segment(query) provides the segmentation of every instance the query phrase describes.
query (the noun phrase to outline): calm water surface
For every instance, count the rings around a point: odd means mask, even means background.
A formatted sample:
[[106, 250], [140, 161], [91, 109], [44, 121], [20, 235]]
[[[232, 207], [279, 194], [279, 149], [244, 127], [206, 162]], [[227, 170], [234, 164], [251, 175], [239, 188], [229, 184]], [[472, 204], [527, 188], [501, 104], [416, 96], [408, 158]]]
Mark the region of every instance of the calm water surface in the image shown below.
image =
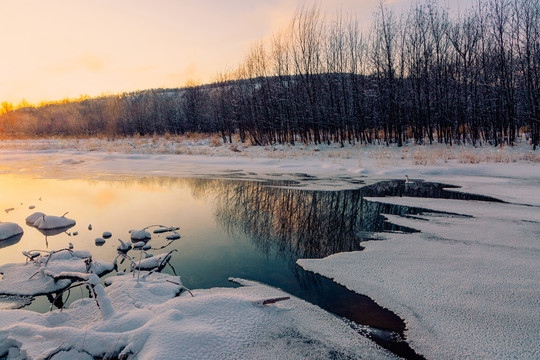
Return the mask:
[[[282, 289], [334, 313], [359, 323], [403, 334], [405, 325], [397, 316], [379, 307], [368, 298], [354, 293], [321, 276], [307, 272], [295, 264], [297, 258], [320, 258], [337, 252], [362, 250], [362, 241], [373, 240], [373, 231], [407, 231], [385, 222], [380, 212], [405, 212], [414, 213], [413, 209], [397, 208], [389, 209], [363, 199], [364, 191], [307, 191], [299, 189], [279, 187], [279, 182], [238, 181], [209, 179], [149, 178], [107, 181], [38, 179], [12, 175], [0, 175], [0, 221], [17, 223], [23, 227], [24, 235], [18, 242], [0, 248], [0, 264], [25, 261], [21, 252], [36, 249], [65, 249], [71, 241], [77, 250], [90, 250], [96, 259], [112, 261], [117, 255], [118, 238], [129, 242], [129, 230], [156, 224], [180, 227], [181, 239], [170, 242], [165, 239], [166, 234], [154, 234], [150, 243], [155, 249], [149, 252], [156, 254], [177, 248], [170, 265], [163, 271], [180, 275], [187, 288], [231, 287], [228, 277], [237, 277], [259, 281]], [[36, 211], [59, 216], [67, 212], [66, 216], [78, 221], [74, 227], [57, 235], [47, 236], [25, 224], [24, 218]], [[102, 246], [96, 246], [94, 240], [105, 231], [109, 231], [114, 235]], [[42, 299], [27, 308], [38, 311], [47, 311], [50, 305]], [[137, 259], [139, 251], [131, 251], [129, 255]], [[8, 213], [2, 209], [16, 208]]]

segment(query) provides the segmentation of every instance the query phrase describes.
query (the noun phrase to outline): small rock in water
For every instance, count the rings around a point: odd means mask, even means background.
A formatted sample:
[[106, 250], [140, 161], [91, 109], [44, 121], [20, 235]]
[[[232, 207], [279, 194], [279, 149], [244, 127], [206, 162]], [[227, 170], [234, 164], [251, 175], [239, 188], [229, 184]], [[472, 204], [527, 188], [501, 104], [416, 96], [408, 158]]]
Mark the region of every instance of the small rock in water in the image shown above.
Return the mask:
[[144, 250], [149, 250], [151, 249], [151, 245], [150, 244], [146, 244], [141, 248]]
[[22, 251], [22, 254], [25, 256], [29, 259], [35, 259], [36, 257], [40, 256], [40, 253], [38, 252], [32, 252]]
[[105, 239], [101, 238], [99, 238], [99, 237], [95, 239], [95, 243], [97, 246], [101, 246], [105, 243]]
[[167, 240], [175, 240], [180, 238], [180, 235], [176, 233], [168, 235], [166, 237]]
[[4, 240], [9, 238], [23, 233], [23, 230], [18, 224], [14, 223], [0, 223], [0, 240]]
[[173, 231], [179, 230], [179, 227], [170, 227], [168, 228], [160, 228], [153, 231], [153, 233], [157, 234], [162, 233]]
[[133, 246], [129, 243], [126, 243], [124, 242], [120, 239], [117, 240], [121, 243], [120, 244], [117, 248], [117, 250], [121, 252], [125, 252], [129, 251], [132, 247]]
[[148, 232], [144, 230], [132, 230], [131, 233], [131, 242], [146, 241], [150, 239], [151, 239], [151, 234]]
[[4, 210], [6, 211], [4, 212], [9, 213], [11, 211], [15, 210], [15, 208], [8, 208]]
[[104, 232], [103, 232], [102, 236], [104, 239], [108, 239], [108, 238], [112, 237], [112, 233], [107, 231], [106, 231]]
[[139, 241], [141, 242], [137, 242], [133, 243], [133, 248], [136, 249], [142, 248], [146, 243], [143, 241]]
[[33, 226], [34, 223], [40, 218], [45, 216], [45, 214], [41, 212], [35, 212], [27, 217], [25, 220], [27, 224]]
[[92, 226], [90, 223], [88, 226], [88, 230], [92, 230]]
[[35, 209], [35, 205], [31, 205], [30, 204], [29, 209]]
[[72, 234], [73, 236], [77, 236], [78, 235], [78, 231], [74, 231]]
[[76, 224], [75, 220], [67, 218], [64, 216], [58, 216], [46, 215], [38, 212], [33, 214], [26, 218], [26, 222], [29, 223], [29, 220], [34, 217], [39, 216], [33, 224], [28, 224], [34, 227], [42, 230], [46, 230], [55, 229], [74, 226]]
[[69, 248], [71, 251], [73, 249], [73, 245], [70, 241], [68, 249]]

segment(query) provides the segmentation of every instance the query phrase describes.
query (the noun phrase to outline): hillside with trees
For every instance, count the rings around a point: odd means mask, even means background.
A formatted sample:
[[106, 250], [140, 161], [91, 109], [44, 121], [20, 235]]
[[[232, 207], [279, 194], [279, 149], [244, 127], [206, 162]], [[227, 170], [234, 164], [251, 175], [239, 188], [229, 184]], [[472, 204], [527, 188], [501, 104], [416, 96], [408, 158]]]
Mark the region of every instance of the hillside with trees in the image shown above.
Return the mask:
[[481, 0], [463, 16], [454, 16], [433, 2], [420, 3], [399, 17], [383, 5], [379, 7], [369, 31], [363, 31], [354, 16], [340, 14], [330, 20], [323, 19], [317, 6], [299, 8], [288, 27], [273, 35], [270, 42], [256, 41], [236, 70], [217, 75], [213, 84], [201, 85], [190, 84], [180, 89], [157, 89], [16, 109], [4, 102], [0, 111], [0, 133], [6, 136], [29, 137], [59, 135], [80, 137], [93, 136], [115, 137], [196, 132], [218, 134], [227, 142], [235, 133], [243, 140], [259, 145], [278, 143], [394, 143], [401, 145], [405, 142], [425, 143], [513, 145], [522, 136], [536, 149], [540, 136], [540, 0]]

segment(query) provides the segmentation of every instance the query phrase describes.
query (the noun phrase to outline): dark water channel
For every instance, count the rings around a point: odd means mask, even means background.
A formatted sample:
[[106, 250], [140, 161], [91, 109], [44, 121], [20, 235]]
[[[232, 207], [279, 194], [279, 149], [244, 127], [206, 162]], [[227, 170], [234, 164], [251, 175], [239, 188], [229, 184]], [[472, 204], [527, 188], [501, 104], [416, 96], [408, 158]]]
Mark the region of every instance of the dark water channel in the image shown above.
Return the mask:
[[[422, 358], [409, 347], [405, 338], [405, 325], [402, 319], [365, 296], [359, 295], [324, 277], [304, 270], [295, 264], [298, 258], [321, 258], [338, 252], [363, 250], [362, 242], [378, 240], [374, 233], [391, 231], [404, 232], [416, 231], [386, 222], [382, 214], [416, 215], [430, 210], [390, 205], [367, 201], [363, 197], [396, 196], [410, 196], [497, 201], [490, 198], [446, 190], [443, 185], [419, 181], [411, 184], [398, 180], [381, 182], [354, 190], [336, 191], [310, 191], [290, 186], [301, 185], [302, 181], [285, 183], [275, 179], [271, 182], [199, 179], [146, 178], [119, 182], [80, 183], [86, 190], [70, 203], [63, 202], [59, 208], [59, 200], [42, 187], [34, 195], [45, 194], [55, 198], [50, 209], [68, 209], [79, 224], [68, 232], [45, 236], [25, 227], [25, 236], [14, 244], [22, 249], [66, 246], [68, 242], [74, 242], [77, 247], [91, 250], [95, 257], [110, 260], [116, 256], [117, 237], [127, 240], [127, 230], [155, 224], [180, 227], [181, 239], [171, 242], [156, 233], [151, 241], [155, 254], [173, 249], [177, 250], [165, 272], [178, 274], [187, 288], [205, 288], [235, 285], [227, 281], [230, 276], [258, 281], [276, 287], [351, 321], [351, 325], [384, 347], [407, 359]], [[113, 238], [104, 247], [96, 247], [93, 240], [102, 231], [113, 231]], [[51, 304], [41, 298], [27, 308], [42, 311]], [[38, 244], [22, 244], [28, 236]], [[6, 250], [0, 248], [0, 259], [7, 257]], [[89, 223], [94, 223], [94, 232], [85, 229]], [[77, 229], [82, 233], [77, 238], [70, 233]], [[21, 219], [28, 212], [19, 214]]]

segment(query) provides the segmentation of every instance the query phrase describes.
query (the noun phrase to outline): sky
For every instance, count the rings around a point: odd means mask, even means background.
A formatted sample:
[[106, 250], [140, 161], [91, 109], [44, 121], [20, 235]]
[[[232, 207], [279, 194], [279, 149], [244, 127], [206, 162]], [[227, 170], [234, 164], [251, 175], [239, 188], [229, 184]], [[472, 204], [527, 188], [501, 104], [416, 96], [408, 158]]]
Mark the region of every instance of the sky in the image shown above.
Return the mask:
[[[16, 104], [23, 99], [32, 103], [88, 95], [93, 96], [153, 88], [182, 87], [188, 80], [203, 83], [211, 82], [218, 73], [230, 70], [240, 63], [252, 43], [259, 39], [266, 39], [289, 23], [295, 11], [302, 4], [311, 0], [72, 0], [0, 0], [0, 32], [2, 39], [0, 50], [0, 103], [7, 100]], [[369, 26], [379, 0], [318, 0], [323, 14], [330, 19], [339, 9], [356, 15], [362, 24]], [[415, 0], [387, 0], [388, 5], [397, 11], [409, 7]], [[465, 6], [470, 0], [440, 0], [454, 10]]]

